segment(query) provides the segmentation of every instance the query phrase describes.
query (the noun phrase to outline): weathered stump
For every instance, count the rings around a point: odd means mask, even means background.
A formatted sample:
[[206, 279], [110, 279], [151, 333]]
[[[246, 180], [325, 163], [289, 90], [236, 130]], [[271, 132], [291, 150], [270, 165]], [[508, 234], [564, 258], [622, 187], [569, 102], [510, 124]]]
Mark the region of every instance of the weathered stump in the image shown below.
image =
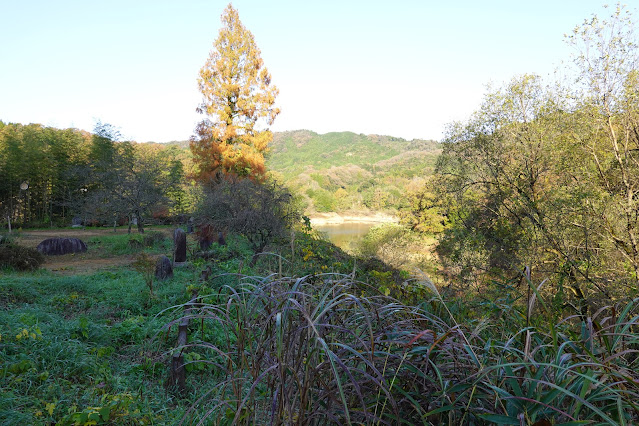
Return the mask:
[[207, 251], [211, 247], [212, 243], [213, 242], [208, 239], [204, 238], [199, 240], [199, 246], [201, 251]]
[[174, 263], [181, 263], [186, 262], [186, 234], [181, 228], [177, 228], [174, 232]]
[[37, 250], [41, 253], [47, 255], [60, 255], [83, 252], [87, 251], [87, 246], [83, 241], [77, 238], [50, 238], [43, 241], [37, 246]]
[[166, 382], [166, 386], [173, 389], [179, 394], [183, 394], [186, 390], [186, 373], [185, 366], [184, 351], [188, 342], [188, 329], [191, 315], [194, 313], [193, 309], [200, 306], [199, 298], [196, 294], [185, 306], [184, 317], [178, 322], [178, 331], [177, 346], [172, 356], [169, 371], [169, 376]]
[[[180, 322], [178, 328], [178, 340], [177, 345], [179, 350], [174, 353], [172, 357], [167, 385], [170, 387], [175, 389], [179, 394], [183, 394], [186, 389], [186, 375], [184, 355], [183, 353], [186, 343], [187, 345], [189, 320], [188, 318], [183, 318]], [[191, 312], [187, 310], [186, 314]]]
[[156, 263], [155, 274], [156, 279], [160, 281], [173, 277], [173, 270], [171, 262], [169, 258], [163, 255], [159, 256]]

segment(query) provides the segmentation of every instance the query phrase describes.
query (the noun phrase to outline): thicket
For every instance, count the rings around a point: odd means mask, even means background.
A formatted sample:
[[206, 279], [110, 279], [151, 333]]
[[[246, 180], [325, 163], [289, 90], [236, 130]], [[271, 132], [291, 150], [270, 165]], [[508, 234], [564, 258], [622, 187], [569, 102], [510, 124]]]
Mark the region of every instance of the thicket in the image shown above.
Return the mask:
[[282, 186], [271, 180], [259, 183], [247, 178], [243, 179], [235, 179], [229, 178], [216, 182], [212, 181], [204, 185], [202, 196], [198, 204], [196, 215], [196, 221], [200, 228], [208, 228], [224, 234], [231, 232], [244, 236], [249, 242], [254, 253], [251, 263], [254, 263], [267, 246], [276, 240], [289, 237], [293, 226], [300, 220], [301, 213], [293, 201], [293, 196]]
[[7, 268], [14, 269], [20, 271], [29, 271], [38, 269], [44, 262], [44, 256], [37, 250], [33, 248], [21, 246], [15, 242], [15, 237], [11, 235], [6, 235], [0, 234], [0, 269]]
[[480, 291], [491, 278], [517, 278], [528, 265], [535, 280], [549, 279], [543, 291], [562, 300], [572, 312], [583, 315], [628, 296], [637, 295], [639, 279], [639, 117], [639, 53], [630, 14], [619, 5], [608, 20], [593, 18], [576, 27], [566, 40], [575, 48], [574, 67], [566, 71], [575, 81], [546, 84], [537, 75], [518, 76], [502, 87], [490, 90], [481, 106], [468, 121], [451, 125], [437, 164], [436, 175], [425, 191], [435, 193], [432, 217], [442, 216], [447, 226], [440, 237], [438, 251], [448, 271], [465, 289], [474, 288]]
[[219, 383], [200, 399], [200, 420], [214, 424], [326, 424], [445, 424], [571, 424], [576, 421], [604, 424], [629, 424], [637, 421], [636, 356], [637, 299], [620, 306], [605, 308], [582, 321], [574, 317], [560, 318], [549, 326], [545, 316], [549, 307], [541, 300], [530, 299], [526, 308], [496, 302], [484, 310], [487, 318], [472, 321], [469, 310], [452, 311], [427, 279], [420, 283], [431, 291], [430, 297], [417, 306], [405, 305], [395, 299], [379, 294], [379, 290], [340, 274], [323, 274], [296, 278], [242, 277], [239, 285], [225, 285], [210, 294], [205, 305], [191, 316], [221, 331], [215, 340], [194, 341], [187, 346], [219, 377]]

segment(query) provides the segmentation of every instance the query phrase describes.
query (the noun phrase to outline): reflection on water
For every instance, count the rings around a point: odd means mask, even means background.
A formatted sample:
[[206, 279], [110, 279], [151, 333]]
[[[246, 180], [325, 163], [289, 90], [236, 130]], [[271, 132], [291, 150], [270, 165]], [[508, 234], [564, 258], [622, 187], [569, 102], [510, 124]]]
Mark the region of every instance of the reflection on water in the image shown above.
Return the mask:
[[313, 226], [313, 228], [326, 235], [329, 241], [344, 250], [350, 250], [354, 247], [353, 243], [356, 243], [362, 239], [368, 231], [370, 229], [378, 223], [346, 222], [339, 224], [330, 224]]

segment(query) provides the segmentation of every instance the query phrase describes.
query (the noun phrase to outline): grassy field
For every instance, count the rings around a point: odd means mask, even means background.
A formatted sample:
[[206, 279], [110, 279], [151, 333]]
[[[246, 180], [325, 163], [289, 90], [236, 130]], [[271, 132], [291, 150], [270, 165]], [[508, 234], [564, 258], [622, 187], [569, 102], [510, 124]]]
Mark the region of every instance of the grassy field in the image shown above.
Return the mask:
[[[252, 253], [241, 239], [230, 236], [228, 246], [214, 246], [204, 259], [195, 257], [195, 241], [190, 241], [189, 264], [176, 269], [174, 278], [155, 284], [153, 296], [132, 263], [139, 252], [170, 255], [171, 243], [158, 236], [171, 234], [165, 227], [149, 238], [106, 231], [66, 230], [67, 235], [82, 235], [90, 247], [86, 254], [48, 259], [45, 267], [33, 272], [2, 271], [0, 283], [0, 425], [168, 424], [416, 424], [505, 424], [520, 425], [633, 424], [639, 421], [639, 358], [639, 301], [626, 300], [579, 317], [564, 309], [559, 293], [544, 291], [542, 283], [488, 282], [479, 294], [446, 294], [446, 284], [434, 285], [426, 276], [412, 276], [369, 258], [355, 258], [308, 233], [298, 232], [293, 240], [272, 246], [253, 269], [247, 266]], [[185, 392], [165, 386], [169, 377], [169, 361], [177, 345], [177, 323], [184, 315], [184, 305], [197, 292], [203, 304], [191, 313], [188, 344], [183, 348], [187, 372]], [[19, 241], [31, 246], [50, 231], [23, 232]], [[200, 279], [203, 270], [211, 271], [207, 279]]]
[[[328, 243], [310, 239], [296, 249], [299, 264], [294, 266], [288, 260], [281, 266], [276, 255], [265, 255], [254, 270], [245, 266], [252, 254], [242, 241], [231, 237], [227, 247], [217, 247], [213, 261], [192, 258], [196, 243], [189, 239], [190, 261], [186, 266], [174, 269], [174, 278], [154, 284], [155, 292], [152, 298], [141, 274], [131, 268], [137, 253], [144, 251], [153, 255], [164, 254], [171, 257], [172, 242], [169, 238], [172, 228], [149, 229], [145, 235], [158, 235], [150, 246], [144, 247], [144, 236], [119, 230], [87, 228], [79, 229], [41, 230], [22, 232], [17, 240], [22, 246], [35, 247], [43, 239], [55, 236], [76, 237], [87, 242], [88, 252], [48, 257], [42, 268], [34, 272], [2, 271], [0, 279], [0, 376], [0, 423], [11, 425], [40, 424], [92, 424], [176, 424], [186, 416], [188, 424], [203, 415], [202, 407], [187, 415], [188, 411], [205, 392], [215, 387], [220, 379], [213, 368], [203, 363], [187, 364], [188, 392], [180, 396], [164, 386], [169, 374], [168, 360], [176, 345], [177, 327], [169, 326], [184, 313], [180, 305], [189, 300], [196, 291], [205, 294], [226, 284], [238, 284], [239, 278], [225, 274], [241, 272], [248, 277], [260, 273], [266, 276], [283, 268], [288, 273], [293, 266], [300, 272], [352, 271], [353, 264], [345, 254], [332, 249]], [[191, 327], [194, 341], [216, 341], [218, 329], [193, 323]], [[208, 264], [212, 266], [212, 276], [223, 274], [204, 283], [199, 276]], [[193, 361], [203, 357], [206, 351], [191, 349], [186, 359]], [[323, 260], [326, 256], [336, 260], [326, 267]]]
[[[88, 244], [88, 253], [49, 257], [43, 269], [32, 273], [3, 271], [0, 281], [0, 351], [3, 363], [0, 373], [0, 382], [4, 391], [0, 400], [0, 424], [47, 424], [54, 422], [73, 424], [79, 419], [89, 422], [91, 413], [98, 413], [102, 421], [124, 417], [144, 423], [176, 423], [188, 405], [176, 400], [164, 390], [163, 383], [167, 372], [165, 364], [167, 354], [176, 337], [163, 329], [171, 319], [172, 312], [164, 310], [187, 300], [186, 285], [192, 281], [195, 274], [193, 266], [175, 270], [175, 278], [157, 285], [155, 297], [151, 297], [142, 276], [130, 267], [135, 251], [130, 242], [139, 238], [121, 233], [114, 235], [107, 231], [68, 230], [54, 233], [82, 237]], [[23, 234], [19, 241], [28, 246], [51, 235], [46, 231], [32, 231]], [[168, 242], [150, 248], [150, 252], [171, 254]]]

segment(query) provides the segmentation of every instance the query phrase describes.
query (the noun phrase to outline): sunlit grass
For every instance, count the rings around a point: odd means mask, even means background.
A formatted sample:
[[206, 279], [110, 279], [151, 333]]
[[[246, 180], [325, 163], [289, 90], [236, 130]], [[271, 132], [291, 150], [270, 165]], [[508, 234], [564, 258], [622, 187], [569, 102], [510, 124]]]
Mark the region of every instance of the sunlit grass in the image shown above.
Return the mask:
[[[485, 299], [450, 295], [422, 275], [413, 278], [383, 268], [382, 263], [359, 261], [311, 235], [297, 235], [293, 251], [289, 242], [275, 247], [253, 267], [248, 266], [251, 252], [241, 240], [230, 238], [228, 247], [213, 246], [206, 256], [175, 270], [174, 279], [156, 283], [152, 297], [141, 275], [130, 268], [115, 268], [81, 276], [59, 276], [47, 271], [5, 273], [0, 280], [0, 387], [0, 424], [74, 424], [101, 408], [115, 423], [144, 424], [208, 423], [214, 424], [322, 424], [533, 424], [544, 420], [557, 425], [580, 421], [601, 424], [632, 424], [638, 422], [638, 301], [633, 299], [582, 318], [556, 311], [540, 289], [539, 297], [521, 299], [521, 290], [506, 283], [494, 283], [484, 292]], [[175, 324], [185, 314], [182, 304], [192, 298], [192, 292], [199, 292], [203, 306], [192, 312], [188, 346], [183, 348], [187, 365], [187, 390], [182, 396], [165, 389], [169, 358], [176, 346]], [[101, 238], [101, 247], [123, 248], [128, 235]], [[200, 271], [210, 268], [208, 280], [200, 281]], [[539, 288], [541, 283], [529, 283], [532, 295]]]

